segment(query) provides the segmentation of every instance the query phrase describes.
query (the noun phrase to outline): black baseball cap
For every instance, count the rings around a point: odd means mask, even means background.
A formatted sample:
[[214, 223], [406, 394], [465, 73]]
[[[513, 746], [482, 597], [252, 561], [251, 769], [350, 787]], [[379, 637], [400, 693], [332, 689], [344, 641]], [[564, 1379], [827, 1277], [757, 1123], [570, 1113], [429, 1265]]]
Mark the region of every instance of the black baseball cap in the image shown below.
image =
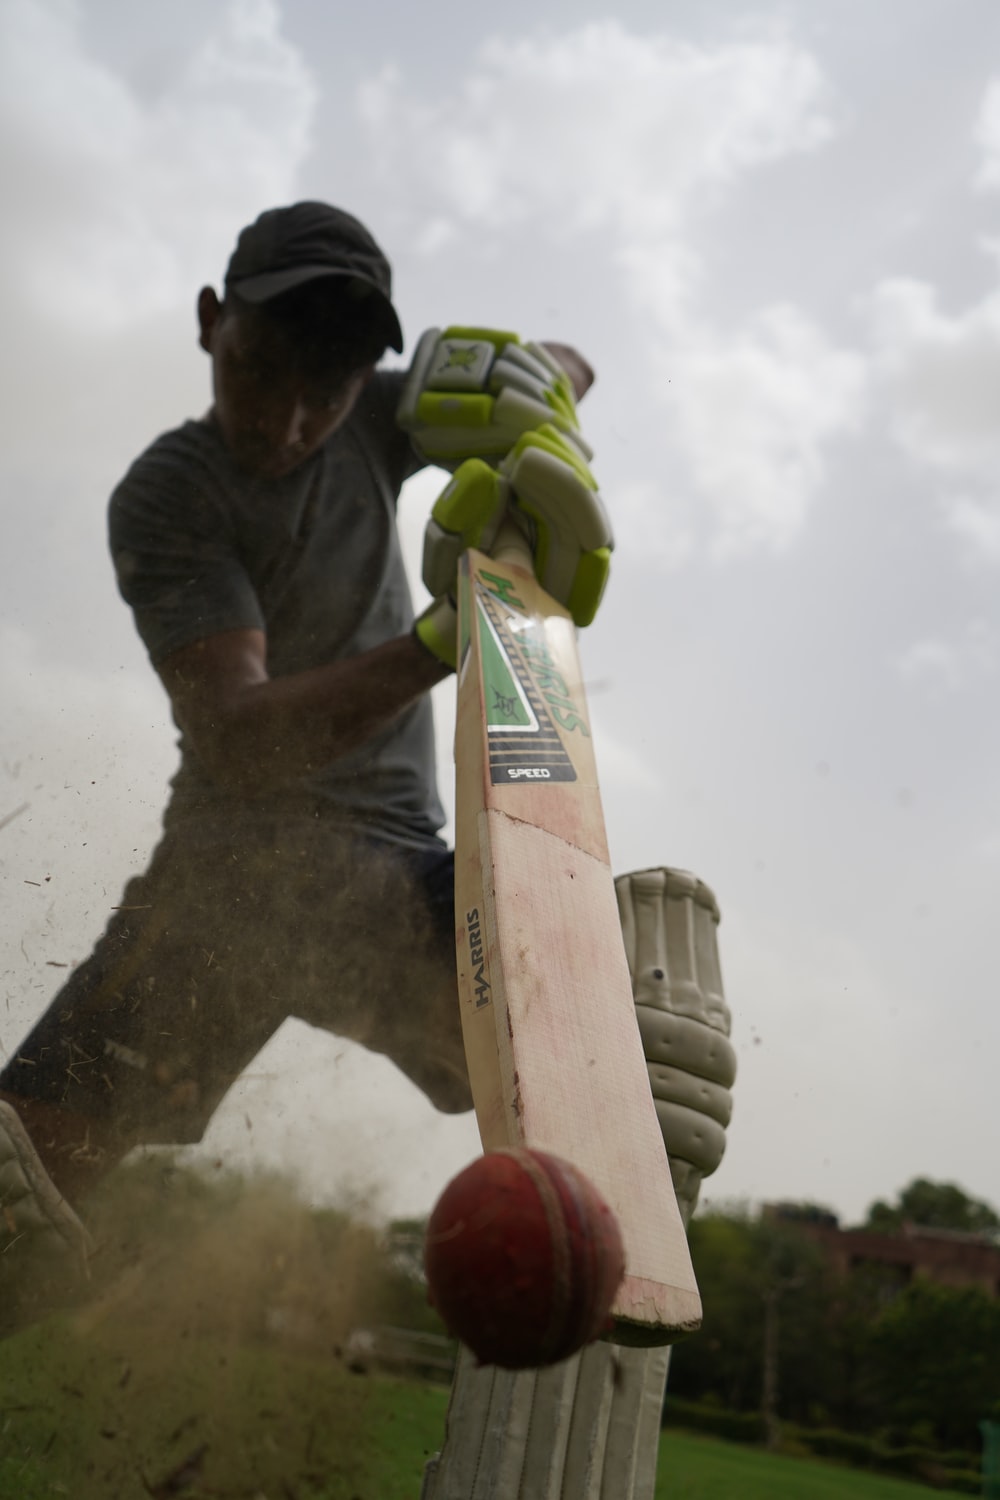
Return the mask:
[[306, 201], [266, 211], [240, 233], [226, 272], [225, 287], [251, 304], [260, 304], [308, 282], [324, 278], [347, 279], [357, 290], [359, 297], [373, 299], [373, 313], [381, 320], [388, 346], [401, 353], [404, 345], [400, 322], [391, 301], [391, 267], [372, 235], [358, 220], [345, 211], [318, 201]]

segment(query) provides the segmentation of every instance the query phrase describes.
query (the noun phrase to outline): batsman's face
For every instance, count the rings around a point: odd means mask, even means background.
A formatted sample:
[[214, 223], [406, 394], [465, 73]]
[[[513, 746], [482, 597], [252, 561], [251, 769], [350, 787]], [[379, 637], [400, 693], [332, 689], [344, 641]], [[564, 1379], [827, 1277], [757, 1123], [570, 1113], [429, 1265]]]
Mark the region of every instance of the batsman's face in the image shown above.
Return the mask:
[[259, 308], [222, 307], [209, 288], [198, 299], [202, 345], [212, 356], [215, 417], [229, 451], [240, 468], [258, 478], [279, 478], [305, 462], [346, 420], [372, 372], [372, 366], [350, 369], [339, 362], [335, 350], [318, 350], [303, 343], [300, 326], [289, 327]]

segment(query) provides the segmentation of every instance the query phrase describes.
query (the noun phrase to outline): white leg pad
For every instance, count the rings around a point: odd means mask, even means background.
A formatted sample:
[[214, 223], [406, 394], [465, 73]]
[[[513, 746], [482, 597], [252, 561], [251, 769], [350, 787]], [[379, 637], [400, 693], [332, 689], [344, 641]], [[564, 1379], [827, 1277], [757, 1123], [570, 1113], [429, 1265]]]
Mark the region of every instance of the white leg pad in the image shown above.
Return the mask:
[[510, 1372], [478, 1367], [465, 1349], [461, 1352], [450, 1401], [443, 1450], [427, 1466], [420, 1500], [653, 1500], [668, 1349], [639, 1350], [598, 1342], [566, 1362], [538, 1371]]
[[[427, 1465], [421, 1500], [654, 1500], [662, 1410], [670, 1348], [636, 1349], [597, 1342], [570, 1360], [545, 1370], [514, 1373], [478, 1367], [463, 1349], [456, 1372], [442, 1452]], [[702, 1177], [715, 1169], [723, 1153], [736, 1057], [728, 1041], [730, 1019], [723, 993], [716, 941], [719, 911], [710, 889], [686, 872], [663, 867], [618, 877], [616, 888], [626, 951], [651, 1082], [682, 1218], [687, 1227], [697, 1201]]]

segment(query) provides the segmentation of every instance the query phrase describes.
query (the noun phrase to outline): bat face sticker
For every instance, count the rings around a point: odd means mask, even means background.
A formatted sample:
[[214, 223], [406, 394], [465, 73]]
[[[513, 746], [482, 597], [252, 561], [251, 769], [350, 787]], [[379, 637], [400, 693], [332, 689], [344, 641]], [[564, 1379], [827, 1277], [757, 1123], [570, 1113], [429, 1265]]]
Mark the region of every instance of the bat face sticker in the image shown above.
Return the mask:
[[535, 622], [487, 586], [478, 590], [477, 601], [491, 778], [494, 784], [529, 783], [541, 781], [573, 782], [579, 774], [556, 725], [556, 718], [539, 687], [531, 662]]

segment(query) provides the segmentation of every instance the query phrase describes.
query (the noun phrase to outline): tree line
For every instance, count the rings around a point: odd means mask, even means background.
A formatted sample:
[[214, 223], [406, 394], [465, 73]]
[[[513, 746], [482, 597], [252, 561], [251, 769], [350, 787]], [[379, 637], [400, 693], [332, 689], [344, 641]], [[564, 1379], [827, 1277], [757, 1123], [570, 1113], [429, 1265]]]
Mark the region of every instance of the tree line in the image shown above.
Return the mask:
[[[776, 1440], [781, 1422], [873, 1435], [882, 1441], [978, 1452], [982, 1419], [1000, 1420], [1000, 1299], [978, 1288], [945, 1286], [918, 1278], [903, 1288], [878, 1264], [842, 1275], [804, 1228], [810, 1222], [836, 1222], [834, 1215], [815, 1205], [800, 1205], [782, 1217], [755, 1214], [742, 1207], [717, 1208], [697, 1214], [690, 1227], [690, 1245], [705, 1309], [701, 1332], [674, 1349], [668, 1390], [671, 1396], [713, 1403], [735, 1412], [763, 1412], [770, 1440]], [[861, 1228], [897, 1232], [906, 1223], [981, 1235], [998, 1241], [1000, 1218], [992, 1208], [951, 1184], [935, 1184], [921, 1177], [901, 1192], [895, 1203], [875, 1202]]]

